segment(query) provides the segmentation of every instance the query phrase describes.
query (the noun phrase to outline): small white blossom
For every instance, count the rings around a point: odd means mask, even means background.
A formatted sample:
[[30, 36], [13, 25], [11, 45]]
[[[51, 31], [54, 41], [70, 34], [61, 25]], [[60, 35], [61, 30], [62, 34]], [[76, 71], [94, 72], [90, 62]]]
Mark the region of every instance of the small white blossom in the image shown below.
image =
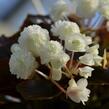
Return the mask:
[[86, 51], [86, 46], [87, 46], [86, 42], [81, 34], [73, 34], [71, 38], [70, 36], [66, 41], [65, 39], [65, 48], [71, 51], [78, 52], [82, 52]]
[[40, 56], [41, 58], [41, 63], [44, 64], [48, 63], [49, 61], [53, 59], [59, 55], [59, 53], [63, 51], [63, 46], [57, 41], [49, 41], [45, 47], [43, 48]]
[[57, 81], [61, 80], [62, 76], [62, 72], [60, 68], [59, 69], [53, 68], [52, 69], [52, 76], [51, 74], [52, 79]]
[[103, 59], [102, 57], [98, 55], [94, 55], [90, 53], [86, 53], [85, 55], [79, 57], [80, 63], [91, 66], [94, 65], [99, 66], [103, 65], [101, 63]]
[[98, 8], [99, 4], [99, 0], [76, 0], [77, 4], [76, 11], [77, 15], [84, 18], [90, 18], [94, 16]]
[[93, 55], [91, 54], [86, 54], [84, 55], [79, 57], [80, 63], [91, 66], [95, 64], [93, 57]]
[[60, 68], [65, 66], [69, 60], [70, 59], [69, 55], [64, 52], [61, 52], [61, 53], [51, 60], [50, 62], [53, 68]]
[[10, 72], [15, 75], [18, 77], [16, 78], [27, 79], [33, 74], [33, 73], [36, 67], [37, 69], [38, 65], [36, 61], [35, 60], [35, 59], [30, 52], [20, 49], [19, 51], [14, 52], [11, 56], [10, 60], [9, 61]]
[[92, 72], [94, 69], [88, 66], [85, 66], [87, 67], [79, 68], [79, 72], [80, 76], [85, 77], [86, 78], [91, 77], [92, 73]]
[[22, 49], [20, 48], [19, 44], [16, 43], [12, 45], [11, 48], [11, 52], [13, 53], [18, 51]]
[[26, 27], [23, 32], [22, 32], [20, 37], [19, 37], [18, 41], [22, 48], [25, 48], [33, 53], [34, 56], [39, 56], [40, 55], [40, 51], [42, 48], [42, 47], [46, 45], [46, 43], [49, 39], [49, 34], [47, 30], [40, 27], [41, 26], [36, 25], [33, 25]]
[[95, 45], [88, 48], [87, 47], [87, 51], [86, 52], [91, 54], [94, 55], [98, 55], [99, 53], [98, 48], [99, 50], [99, 45], [97, 44]]
[[108, 12], [109, 8], [109, 0], [100, 0], [99, 7], [99, 11], [105, 18], [109, 19], [109, 10]]
[[80, 31], [79, 27], [76, 23], [68, 21], [64, 21], [58, 20], [60, 21], [55, 22], [54, 26], [53, 24], [51, 30], [54, 36], [60, 36], [58, 37], [62, 40], [66, 40], [69, 36], [73, 36], [71, 35], [75, 33], [80, 33]]
[[96, 66], [101, 66], [102, 64], [102, 62], [103, 58], [101, 56], [97, 55], [94, 56], [94, 61]]
[[87, 36], [83, 34], [84, 35], [82, 35], [87, 45], [88, 45], [92, 44], [92, 40], [91, 36]]
[[100, 12], [105, 18], [109, 19], [109, 3], [107, 4], [101, 5], [100, 9], [99, 10]]
[[68, 7], [65, 1], [63, 0], [58, 0], [53, 6], [51, 10], [50, 15], [53, 21], [56, 21], [62, 19], [66, 16], [67, 16], [68, 8]]
[[71, 79], [69, 82], [69, 87], [67, 89], [67, 94], [71, 100], [77, 103], [78, 103], [82, 102], [85, 106], [85, 102], [88, 101], [89, 93], [90, 95], [90, 90], [86, 88], [88, 84], [87, 80], [85, 79], [81, 79], [77, 81], [77, 84], [74, 79]]

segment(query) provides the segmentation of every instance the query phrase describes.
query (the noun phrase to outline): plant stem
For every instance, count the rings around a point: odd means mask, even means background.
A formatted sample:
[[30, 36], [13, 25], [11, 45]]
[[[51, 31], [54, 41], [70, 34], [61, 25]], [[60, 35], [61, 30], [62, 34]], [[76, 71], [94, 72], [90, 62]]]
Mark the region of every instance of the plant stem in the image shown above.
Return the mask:
[[67, 72], [68, 72], [70, 78], [71, 74], [71, 73], [67, 66], [65, 65], [64, 67]]
[[75, 67], [76, 68], [72, 69], [72, 74], [76, 74], [76, 73], [78, 69], [79, 64], [80, 66], [80, 62], [78, 62]]
[[61, 92], [65, 93], [66, 95], [66, 90], [59, 84], [54, 80], [48, 77], [47, 75], [40, 71], [36, 69], [35, 72], [36, 72], [47, 80], [49, 80], [57, 87], [61, 90]]
[[64, 88], [58, 84], [55, 80], [51, 79], [50, 79], [52, 83], [58, 87], [62, 92], [66, 94], [66, 92]]
[[70, 62], [69, 67], [70, 70], [72, 67], [74, 55], [74, 52], [72, 51]]
[[49, 80], [49, 77], [47, 75], [40, 71], [36, 69], [35, 72], [36, 72], [43, 77], [48, 80]]

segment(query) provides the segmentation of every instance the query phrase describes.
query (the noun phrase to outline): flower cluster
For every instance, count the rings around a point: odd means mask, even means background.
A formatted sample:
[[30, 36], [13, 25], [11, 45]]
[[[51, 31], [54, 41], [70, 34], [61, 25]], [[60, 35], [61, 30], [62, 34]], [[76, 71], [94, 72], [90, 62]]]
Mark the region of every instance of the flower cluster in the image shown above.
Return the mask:
[[[52, 81], [53, 79], [53, 83], [62, 79], [64, 74], [69, 80], [68, 87], [65, 89], [61, 87], [62, 88], [58, 88], [63, 91], [71, 100], [77, 103], [78, 103], [82, 102], [84, 105], [90, 95], [90, 91], [87, 87], [88, 83], [87, 79], [92, 76], [92, 73], [94, 70], [93, 66], [102, 66], [102, 62], [103, 58], [99, 54], [99, 44], [95, 43], [92, 38], [91, 34], [87, 34], [84, 32], [82, 30], [77, 23], [68, 20], [67, 17], [68, 13], [67, 12], [68, 9], [67, 4], [64, 0], [60, 0], [56, 2], [56, 3], [53, 7], [50, 14], [53, 21], [57, 21], [51, 25], [51, 30], [49, 31], [47, 29], [43, 28], [38, 25], [32, 25], [25, 28], [24, 29], [21, 33], [18, 39], [18, 43], [12, 45], [11, 50], [12, 54], [9, 62], [10, 72], [15, 75], [18, 77], [16, 78], [24, 79], [28, 79], [33, 77], [36, 73]], [[77, 15], [83, 18], [89, 18], [93, 16], [98, 11], [104, 15], [107, 19], [109, 15], [107, 10], [109, 5], [108, 0], [105, 1], [101, 0], [71, 0], [76, 3], [77, 3], [76, 8]], [[41, 72], [37, 69], [42, 65], [44, 65], [49, 68], [49, 75], [45, 75], [45, 72]], [[50, 32], [56, 40], [57, 37], [58, 41], [54, 40], [51, 40], [50, 35], [49, 37], [49, 32]], [[82, 52], [82, 55], [77, 56], [75, 60], [75, 52], [78, 53]], [[75, 78], [73, 78], [77, 76], [80, 78], [77, 82]], [[107, 30], [109, 25], [109, 24], [107, 24]], [[55, 85], [58, 84], [57, 82]], [[75, 62], [75, 64], [72, 63]], [[58, 87], [60, 87], [59, 84]]]
[[[37, 69], [40, 64], [37, 60], [35, 59], [39, 57], [41, 61], [41, 65], [45, 65], [49, 67], [50, 68], [51, 78], [52, 79], [57, 81], [61, 80], [62, 76], [62, 75], [66, 75], [67, 77], [72, 79], [69, 82], [69, 86], [67, 89], [66, 93], [69, 98], [74, 101], [78, 103], [78, 102], [82, 101], [83, 103], [87, 101], [89, 96], [90, 91], [86, 88], [87, 84], [88, 84], [86, 79], [91, 76], [91, 74], [94, 69], [90, 66], [97, 65], [101, 65], [102, 58], [99, 54], [98, 49], [99, 49], [99, 45], [98, 44], [94, 45], [91, 37], [87, 36], [86, 35], [81, 33], [79, 27], [76, 23], [68, 21], [63, 21], [59, 20], [59, 21], [52, 25], [51, 30], [54, 35], [58, 37], [59, 37], [60, 41], [64, 41], [65, 45], [63, 48], [63, 46], [60, 42], [52, 40], [50, 40], [49, 34], [47, 30], [40, 27], [41, 26], [36, 25], [32, 25], [28, 27], [27, 26], [21, 34], [18, 40], [18, 43], [12, 45], [11, 50], [12, 54], [9, 62], [10, 70], [11, 73], [17, 76], [17, 78], [25, 79], [29, 79], [30, 77], [34, 76], [35, 69]], [[72, 65], [73, 58], [69, 56], [66, 52], [67, 51], [65, 50], [73, 52], [71, 53], [78, 52], [84, 52], [85, 54], [79, 57], [78, 56], [79, 62], [77, 63], [84, 64], [84, 67], [80, 67], [74, 68], [73, 63]], [[81, 75], [79, 76], [86, 78], [84, 79], [80, 79], [76, 84], [76, 81], [71, 77], [76, 76]], [[70, 60], [70, 64], [68, 64], [69, 62]], [[84, 85], [84, 87], [80, 86]]]

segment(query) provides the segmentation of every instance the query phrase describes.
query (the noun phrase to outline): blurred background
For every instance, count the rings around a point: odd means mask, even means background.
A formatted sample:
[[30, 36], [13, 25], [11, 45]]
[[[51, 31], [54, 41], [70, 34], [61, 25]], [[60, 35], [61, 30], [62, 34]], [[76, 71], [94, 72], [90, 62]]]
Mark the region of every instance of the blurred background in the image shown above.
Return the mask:
[[[8, 37], [12, 35], [18, 31], [19, 29], [19, 28], [28, 14], [36, 15], [37, 14], [41, 14], [45, 15], [48, 14], [49, 11], [53, 3], [57, 1], [55, 0], [0, 0], [0, 36], [4, 34], [5, 35]], [[101, 19], [99, 15], [97, 13], [96, 18], [95, 20], [94, 18], [94, 21], [99, 22], [101, 22]], [[64, 0], [66, 1], [71, 5], [69, 2], [69, 0]]]
[[[47, 14], [50, 7], [48, 6], [52, 6], [50, 5], [54, 3], [52, 2], [56, 0], [33, 0], [33, 3], [32, 0], [0, 0], [0, 35], [5, 34], [6, 36], [10, 36], [17, 31], [28, 14], [34, 14], [32, 15], [41, 14]], [[44, 6], [44, 7], [43, 9], [42, 2]], [[37, 8], [37, 9], [34, 7], [35, 5]], [[34, 1], [34, 6], [33, 4]]]

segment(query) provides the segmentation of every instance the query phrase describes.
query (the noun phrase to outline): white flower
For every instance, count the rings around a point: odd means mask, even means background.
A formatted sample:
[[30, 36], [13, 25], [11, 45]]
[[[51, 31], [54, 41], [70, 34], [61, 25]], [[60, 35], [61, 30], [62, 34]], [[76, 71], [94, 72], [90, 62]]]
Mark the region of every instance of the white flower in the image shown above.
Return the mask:
[[49, 39], [49, 34], [47, 30], [40, 27], [41, 26], [36, 25], [33, 25], [26, 27], [24, 30], [21, 34], [21, 35], [18, 40], [19, 43], [22, 48], [25, 48], [32, 52], [34, 56], [39, 56], [40, 55], [40, 51], [42, 48], [42, 47], [46, 45], [46, 43]]
[[58, 0], [53, 6], [51, 10], [50, 15], [53, 21], [56, 21], [62, 19], [66, 16], [67, 16], [68, 8], [68, 7], [65, 1], [63, 0]]
[[65, 39], [65, 48], [71, 51], [78, 52], [82, 52], [86, 51], [86, 48], [87, 44], [82, 35], [80, 34], [73, 34], [71, 38], [70, 36], [66, 41]]
[[54, 36], [59, 36], [60, 39], [63, 40], [67, 39], [69, 36], [73, 36], [71, 35], [75, 33], [80, 33], [80, 31], [79, 27], [76, 23], [68, 21], [64, 21], [58, 20], [60, 21], [55, 22], [54, 26], [53, 24], [51, 30]]
[[86, 54], [84, 55], [79, 57], [80, 62], [83, 64], [91, 66], [95, 64], [93, 57], [93, 55], [91, 54]]
[[87, 67], [79, 68], [79, 72], [80, 76], [85, 77], [86, 78], [91, 77], [92, 73], [92, 72], [94, 69], [88, 66], [85, 66]]
[[91, 36], [87, 36], [84, 34], [82, 35], [87, 45], [88, 45], [92, 44], [92, 40]]
[[57, 41], [49, 41], [45, 47], [43, 48], [40, 56], [41, 58], [41, 63], [44, 64], [48, 63], [51, 59], [53, 59], [59, 55], [59, 53], [63, 51], [63, 46]]
[[92, 65], [101, 66], [101, 63], [103, 59], [102, 57], [98, 55], [94, 55], [90, 53], [86, 53], [85, 55], [79, 57], [80, 63], [87, 65], [92, 66]]
[[90, 95], [90, 90], [86, 88], [88, 84], [87, 80], [85, 79], [81, 79], [77, 81], [77, 85], [74, 79], [71, 79], [69, 82], [69, 87], [67, 89], [67, 94], [71, 100], [77, 103], [78, 103], [82, 102], [85, 106], [85, 102], [88, 101], [89, 93]]
[[62, 72], [61, 69], [52, 68], [52, 72], [50, 73], [52, 73], [51, 78], [52, 76], [52, 79], [57, 81], [61, 80], [62, 76]]
[[109, 0], [100, 0], [99, 6], [99, 10], [98, 10], [105, 18], [109, 19], [109, 10], [108, 12], [109, 8]]
[[100, 13], [106, 18], [109, 19], [109, 3], [107, 4], [101, 5], [99, 9]]
[[77, 6], [76, 11], [78, 16], [85, 18], [90, 18], [94, 16], [98, 8], [99, 4], [99, 0], [76, 0], [77, 4]]
[[99, 50], [99, 45], [97, 43], [96, 45], [89, 47], [86, 52], [94, 55], [98, 55], [99, 53], [98, 48]]
[[64, 52], [61, 52], [61, 53], [51, 60], [50, 62], [53, 68], [60, 68], [66, 65], [69, 59], [70, 59], [69, 55]]
[[12, 54], [10, 59], [9, 62], [10, 72], [15, 75], [18, 77], [16, 78], [27, 79], [33, 74], [33, 73], [36, 67], [37, 69], [38, 65], [36, 61], [35, 60], [35, 59], [30, 52], [29, 52], [21, 49], [17, 51]]
[[13, 53], [18, 51], [22, 49], [20, 48], [19, 44], [16, 43], [12, 45], [11, 48], [11, 52]]
[[101, 63], [103, 59], [101, 56], [97, 55], [94, 56], [94, 61], [96, 66], [101, 66], [103, 64]]

